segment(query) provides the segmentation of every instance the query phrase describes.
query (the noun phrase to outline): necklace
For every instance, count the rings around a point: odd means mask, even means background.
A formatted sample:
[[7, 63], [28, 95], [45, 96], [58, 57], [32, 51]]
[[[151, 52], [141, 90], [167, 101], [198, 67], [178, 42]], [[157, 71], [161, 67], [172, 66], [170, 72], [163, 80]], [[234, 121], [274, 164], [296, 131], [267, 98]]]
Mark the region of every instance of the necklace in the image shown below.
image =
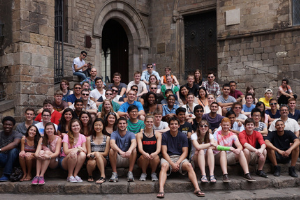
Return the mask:
[[148, 134], [145, 132], [144, 131], [145, 136], [149, 138], [150, 138], [151, 135], [152, 137], [153, 132], [152, 132]]

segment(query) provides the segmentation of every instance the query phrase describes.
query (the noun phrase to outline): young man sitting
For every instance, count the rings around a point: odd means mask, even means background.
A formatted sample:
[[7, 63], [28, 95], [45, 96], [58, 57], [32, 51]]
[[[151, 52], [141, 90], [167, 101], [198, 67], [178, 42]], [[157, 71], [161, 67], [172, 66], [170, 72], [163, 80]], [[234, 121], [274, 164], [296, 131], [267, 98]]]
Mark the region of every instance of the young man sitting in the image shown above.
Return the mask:
[[38, 122], [33, 120], [35, 114], [34, 113], [34, 109], [32, 108], [27, 108], [25, 111], [25, 122], [19, 123], [16, 128], [16, 131], [24, 135], [26, 134], [27, 130], [30, 125], [34, 125], [38, 123]]
[[291, 97], [288, 101], [289, 112], [288, 117], [293, 119], [297, 121], [297, 123], [300, 118], [300, 110], [297, 110], [296, 107], [296, 99], [292, 98]]
[[144, 129], [145, 126], [143, 121], [138, 119], [138, 107], [134, 105], [132, 105], [128, 107], [128, 111], [129, 119], [127, 121], [127, 130], [136, 134], [140, 132]]
[[165, 132], [170, 130], [169, 126], [167, 122], [162, 121], [162, 112], [158, 110], [156, 110], [155, 112], [154, 110], [153, 116], [154, 114], [154, 119], [153, 130], [154, 130], [162, 134], [165, 133]]
[[195, 188], [194, 193], [195, 194], [202, 197], [206, 194], [202, 192], [199, 187], [196, 175], [192, 166], [186, 158], [188, 154], [188, 141], [187, 137], [183, 133], [178, 130], [179, 126], [179, 121], [176, 117], [172, 117], [169, 121], [170, 132], [168, 131], [162, 135], [162, 149], [161, 170], [159, 176], [159, 192], [157, 196], [159, 198], [164, 198], [164, 187], [167, 177], [167, 173], [169, 169], [171, 174], [171, 172], [178, 172], [184, 175], [186, 170], [190, 180]]
[[231, 108], [234, 102], [236, 102], [236, 99], [233, 97], [229, 95], [230, 91], [230, 85], [228, 84], [224, 84], [222, 88], [222, 93], [223, 91], [222, 95], [217, 98], [216, 101], [222, 109], [222, 115], [225, 116], [228, 111], [232, 109]]
[[[230, 119], [226, 117], [224, 119], [223, 117], [221, 124], [222, 130], [220, 131], [216, 131], [214, 134], [214, 138], [217, 142], [217, 144], [223, 146], [223, 148], [222, 149], [218, 148], [216, 149], [219, 151], [214, 151], [215, 155], [215, 162], [221, 166], [223, 174], [223, 182], [230, 182], [230, 179], [228, 178], [227, 165], [231, 165], [236, 164], [238, 160], [244, 172], [244, 177], [247, 181], [251, 182], [256, 180], [252, 178], [249, 172], [248, 164], [245, 156], [242, 150], [243, 148], [236, 135], [229, 130], [231, 125]], [[238, 148], [233, 148], [233, 144], [237, 147]]]
[[274, 166], [274, 176], [280, 176], [281, 169], [282, 168], [276, 164], [279, 163], [289, 163], [291, 159], [291, 165], [289, 168], [289, 175], [293, 177], [298, 177], [297, 173], [295, 171], [295, 167], [297, 160], [299, 156], [299, 140], [293, 132], [286, 130], [284, 130], [285, 126], [284, 122], [281, 120], [277, 120], [275, 124], [276, 131], [269, 132], [269, 133], [266, 138], [265, 142], [267, 146], [267, 153], [269, 158], [271, 162]]
[[247, 93], [245, 97], [245, 99], [246, 103], [243, 106], [242, 111], [245, 113], [242, 113], [248, 117], [252, 116], [251, 115], [251, 111], [255, 108], [255, 104], [253, 104], [253, 99], [254, 101], [253, 94], [249, 93]]
[[[245, 120], [245, 130], [241, 132], [238, 136], [241, 143], [244, 148], [244, 150], [243, 151], [247, 160], [248, 164], [255, 165], [258, 161], [258, 168], [256, 172], [257, 175], [266, 178], [268, 177], [263, 170], [263, 166], [264, 166], [267, 154], [265, 141], [264, 140], [262, 136], [262, 134], [257, 131], [254, 131], [254, 120], [251, 118], [249, 118]], [[260, 148], [256, 148], [256, 145], [257, 141], [260, 145]]]

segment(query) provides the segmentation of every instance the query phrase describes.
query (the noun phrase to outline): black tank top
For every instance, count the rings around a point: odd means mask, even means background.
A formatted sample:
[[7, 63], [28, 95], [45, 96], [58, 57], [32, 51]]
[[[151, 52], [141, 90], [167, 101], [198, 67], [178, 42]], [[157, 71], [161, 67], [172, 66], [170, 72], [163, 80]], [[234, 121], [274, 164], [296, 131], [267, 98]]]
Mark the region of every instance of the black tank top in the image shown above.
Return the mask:
[[143, 149], [145, 152], [150, 154], [155, 152], [156, 150], [157, 144], [157, 140], [155, 136], [155, 132], [153, 129], [153, 137], [149, 138], [145, 136], [144, 131], [143, 132], [143, 140], [142, 138]]

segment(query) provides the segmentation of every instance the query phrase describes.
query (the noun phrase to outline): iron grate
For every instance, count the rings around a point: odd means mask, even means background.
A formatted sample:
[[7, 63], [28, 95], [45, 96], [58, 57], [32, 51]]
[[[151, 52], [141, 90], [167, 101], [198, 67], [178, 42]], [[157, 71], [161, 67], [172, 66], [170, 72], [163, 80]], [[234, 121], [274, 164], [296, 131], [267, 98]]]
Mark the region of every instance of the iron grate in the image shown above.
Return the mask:
[[300, 0], [293, 0], [293, 25], [300, 25]]

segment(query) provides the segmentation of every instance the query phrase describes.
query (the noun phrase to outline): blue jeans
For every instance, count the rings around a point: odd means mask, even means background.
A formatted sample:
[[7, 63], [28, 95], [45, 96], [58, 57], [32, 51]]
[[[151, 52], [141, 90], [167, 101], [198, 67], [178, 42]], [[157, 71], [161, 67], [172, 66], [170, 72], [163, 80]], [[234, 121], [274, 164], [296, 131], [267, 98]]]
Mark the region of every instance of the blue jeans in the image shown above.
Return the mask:
[[19, 156], [19, 152], [18, 148], [15, 148], [10, 150], [6, 153], [0, 153], [0, 166], [3, 167], [4, 167], [3, 174], [6, 175], [10, 175], [12, 172], [14, 164], [17, 160]]
[[74, 72], [73, 75], [75, 75], [79, 77], [83, 80], [87, 79], [86, 78], [86, 75], [82, 72], [76, 71], [78, 72]]

